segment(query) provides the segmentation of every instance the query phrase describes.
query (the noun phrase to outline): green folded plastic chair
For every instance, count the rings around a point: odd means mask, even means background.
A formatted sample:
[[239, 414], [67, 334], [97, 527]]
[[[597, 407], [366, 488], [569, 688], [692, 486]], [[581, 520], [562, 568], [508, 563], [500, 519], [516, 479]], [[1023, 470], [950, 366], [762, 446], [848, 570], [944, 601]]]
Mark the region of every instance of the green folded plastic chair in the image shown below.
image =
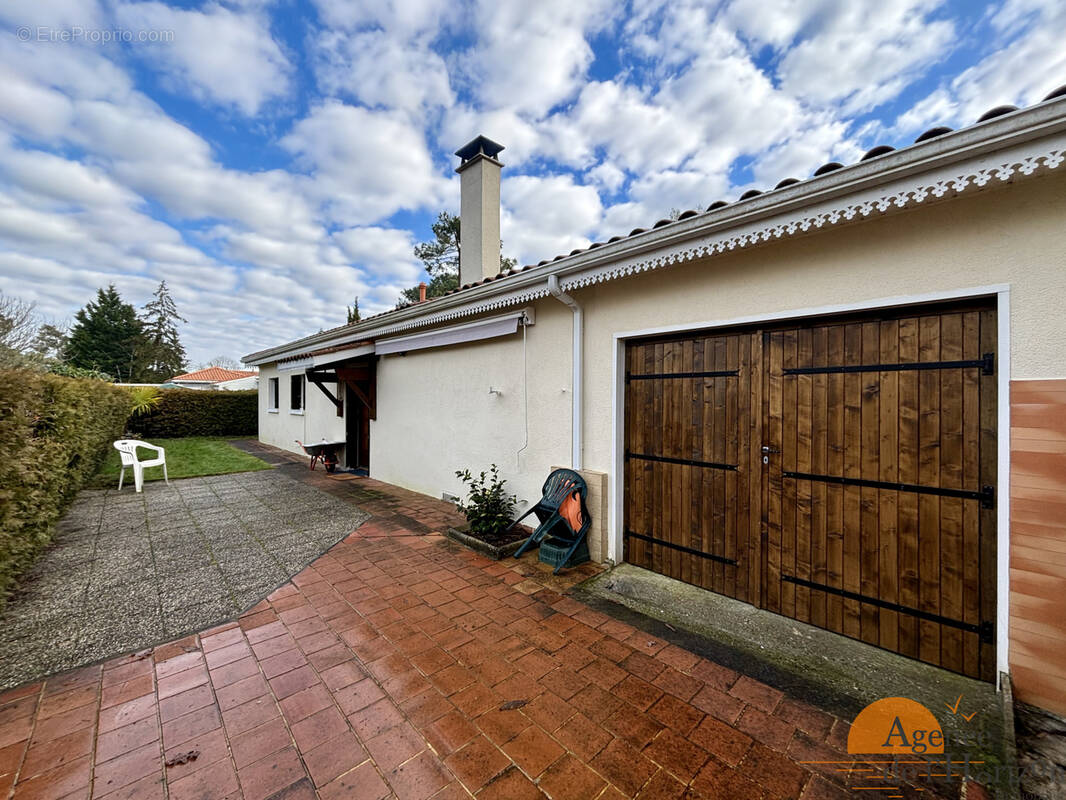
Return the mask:
[[[540, 523], [515, 554], [516, 559], [534, 546], [538, 546], [550, 536], [553, 550], [562, 550], [563, 556], [556, 564], [555, 573], [569, 564], [585, 540], [591, 521], [587, 506], [587, 484], [577, 472], [569, 469], [556, 469], [549, 475], [542, 488], [542, 498], [512, 523], [509, 529], [515, 527], [523, 519], [534, 514]], [[576, 502], [579, 515], [576, 521], [573, 508], [568, 508], [568, 500], [570, 505]], [[556, 563], [555, 558], [549, 563]], [[579, 523], [575, 530], [575, 522]]]

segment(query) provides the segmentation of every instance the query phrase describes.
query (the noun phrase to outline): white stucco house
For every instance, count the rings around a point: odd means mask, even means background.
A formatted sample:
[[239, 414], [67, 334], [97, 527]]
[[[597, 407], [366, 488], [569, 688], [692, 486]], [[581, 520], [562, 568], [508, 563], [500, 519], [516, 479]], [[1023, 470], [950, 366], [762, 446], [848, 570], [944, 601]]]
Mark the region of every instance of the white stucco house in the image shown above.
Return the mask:
[[259, 371], [235, 370], [218, 367], [207, 368], [176, 376], [167, 381], [168, 386], [198, 390], [231, 391], [252, 390], [257, 388]]
[[453, 471], [497, 464], [520, 498], [531, 503], [552, 466], [571, 466], [587, 475], [594, 494], [593, 558], [635, 564], [807, 623], [989, 682], [1009, 672], [1018, 698], [1066, 714], [1066, 459], [1066, 86], [1030, 108], [999, 107], [965, 129], [934, 128], [903, 149], [875, 148], [854, 165], [826, 164], [811, 176], [689, 212], [537, 264], [499, 272], [500, 146], [481, 136], [460, 150], [462, 247], [460, 291], [250, 354], [243, 361], [260, 369], [260, 440], [295, 451], [295, 440], [346, 440], [343, 462], [374, 477], [438, 497], [462, 491]]

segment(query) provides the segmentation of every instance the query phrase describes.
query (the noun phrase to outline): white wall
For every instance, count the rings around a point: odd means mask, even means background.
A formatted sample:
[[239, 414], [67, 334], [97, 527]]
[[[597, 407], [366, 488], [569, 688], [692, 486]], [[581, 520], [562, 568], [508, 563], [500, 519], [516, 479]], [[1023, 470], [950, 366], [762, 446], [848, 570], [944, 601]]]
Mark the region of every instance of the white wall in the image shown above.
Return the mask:
[[[345, 438], [345, 418], [336, 416], [335, 406], [317, 387], [305, 381], [305, 412], [301, 414], [291, 414], [289, 378], [294, 372], [279, 372], [274, 364], [260, 366], [259, 383], [259, 441], [293, 452], [302, 452], [295, 440], [310, 442], [323, 440], [341, 440]], [[279, 377], [279, 408], [277, 412], [268, 411], [269, 378]], [[335, 388], [327, 383], [328, 388]]]
[[[440, 498], [443, 491], [462, 495], [462, 485], [453, 472], [467, 467], [474, 473], [496, 462], [513, 493], [528, 504], [539, 499], [541, 486], [553, 464], [570, 464], [571, 312], [554, 299], [536, 302], [536, 324], [526, 329], [528, 376], [523, 373], [523, 332], [472, 344], [431, 349], [380, 357], [377, 368], [377, 420], [371, 423], [371, 476]], [[528, 447], [518, 456], [526, 438], [523, 386], [528, 386]], [[501, 394], [489, 394], [490, 387], [500, 390]]]

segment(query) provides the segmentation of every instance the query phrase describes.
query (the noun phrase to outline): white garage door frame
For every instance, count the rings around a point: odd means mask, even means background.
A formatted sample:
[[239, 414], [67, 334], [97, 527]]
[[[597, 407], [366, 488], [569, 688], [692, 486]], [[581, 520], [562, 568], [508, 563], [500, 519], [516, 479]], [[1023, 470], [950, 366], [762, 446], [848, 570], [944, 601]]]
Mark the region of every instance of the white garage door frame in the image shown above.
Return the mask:
[[689, 323], [615, 333], [612, 375], [612, 468], [608, 525], [608, 558], [617, 564], [623, 561], [623, 542], [622, 527], [624, 494], [624, 454], [625, 346], [628, 340], [656, 335], [723, 328], [758, 323], [791, 320], [992, 296], [996, 298], [997, 322], [997, 567], [996, 648], [997, 688], [1001, 688], [1003, 674], [1009, 674], [1009, 651], [1010, 455], [1010, 284], [997, 284], [914, 295], [879, 298], [854, 303], [795, 309], [767, 314]]

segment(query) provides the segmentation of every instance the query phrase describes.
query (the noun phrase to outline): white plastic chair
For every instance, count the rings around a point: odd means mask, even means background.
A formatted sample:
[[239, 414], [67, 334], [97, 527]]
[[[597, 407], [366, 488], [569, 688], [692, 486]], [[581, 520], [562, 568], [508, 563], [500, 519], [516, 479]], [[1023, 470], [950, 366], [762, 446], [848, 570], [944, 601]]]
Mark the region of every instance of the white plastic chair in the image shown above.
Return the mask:
[[[148, 467], [162, 466], [165, 481], [169, 487], [164, 448], [160, 447], [138, 440], [117, 440], [113, 444], [120, 454], [122, 466], [119, 479], [118, 490], [122, 489], [125, 471], [126, 467], [132, 467], [135, 483], [136, 492], [141, 494], [143, 487], [143, 470]], [[158, 457], [145, 460], [139, 460], [136, 452], [138, 447], [148, 449], [158, 452]]]

